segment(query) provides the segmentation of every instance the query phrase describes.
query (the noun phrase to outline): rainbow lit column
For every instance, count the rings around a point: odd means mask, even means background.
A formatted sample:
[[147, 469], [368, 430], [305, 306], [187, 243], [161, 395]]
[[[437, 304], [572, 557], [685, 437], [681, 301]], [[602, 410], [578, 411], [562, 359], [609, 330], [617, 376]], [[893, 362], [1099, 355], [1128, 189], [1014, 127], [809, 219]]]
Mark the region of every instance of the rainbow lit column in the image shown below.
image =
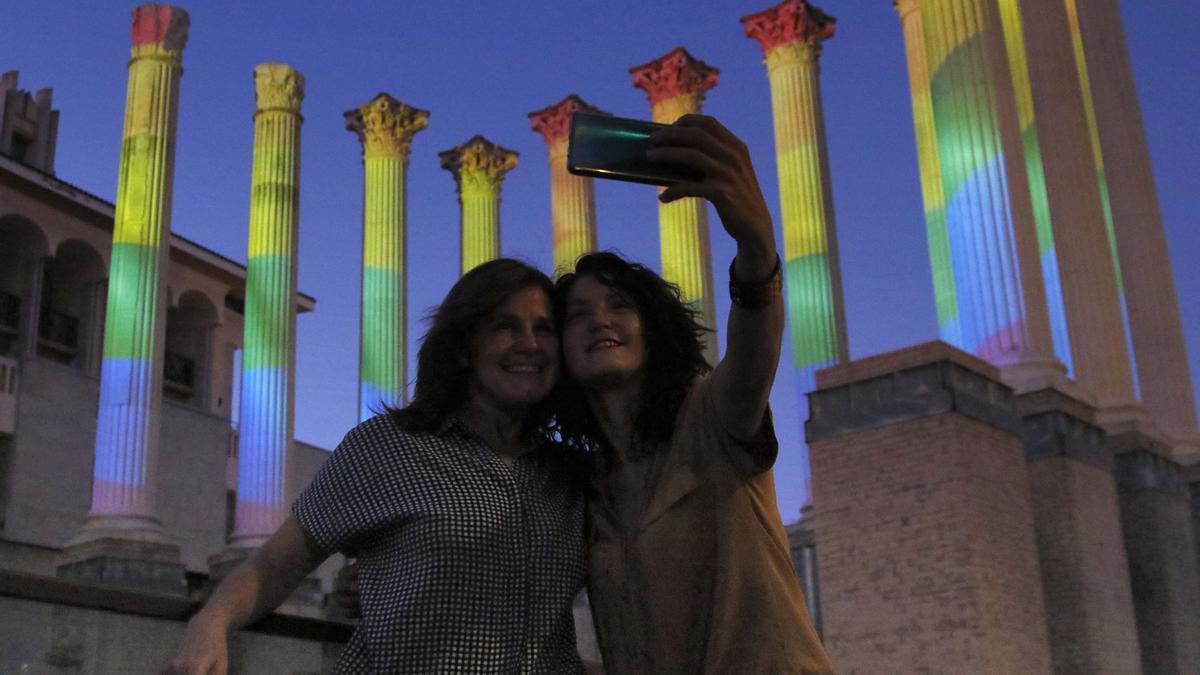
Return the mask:
[[251, 194], [239, 443], [238, 482], [235, 528], [230, 540], [230, 549], [257, 548], [277, 529], [286, 516], [285, 488], [286, 464], [294, 427], [294, 388], [296, 266], [298, 227], [301, 103], [304, 96], [304, 76], [284, 63], [259, 64], [254, 71], [257, 98]]
[[548, 148], [551, 184], [553, 259], [555, 274], [573, 269], [575, 261], [581, 256], [596, 249], [594, 182], [592, 178], [570, 174], [566, 169], [570, 116], [577, 110], [596, 113], [603, 112], [587, 103], [572, 93], [558, 103], [528, 114], [532, 129], [542, 134]]
[[903, 31], [908, 66], [914, 123], [928, 246], [931, 266], [940, 339], [948, 343], [965, 349], [962, 338], [953, 267], [946, 223], [945, 202], [941, 178], [923, 25], [917, 0], [895, 0], [894, 7], [898, 13]]
[[442, 168], [451, 172], [455, 178], [461, 211], [461, 227], [462, 235], [460, 259], [461, 274], [500, 255], [500, 220], [499, 213], [501, 186], [506, 173], [517, 166], [518, 153], [494, 144], [477, 134], [463, 144], [439, 153]]
[[1090, 0], [1068, 3], [1068, 9], [1077, 12], [1079, 49], [1085, 62], [1090, 86], [1090, 104], [1094, 113], [1102, 162], [1119, 258], [1142, 402], [1149, 409], [1157, 426], [1173, 438], [1176, 459], [1186, 462], [1200, 460], [1200, 437], [1197, 433], [1195, 400], [1162, 218], [1128, 51], [1117, 0]]
[[189, 26], [188, 13], [172, 6], [148, 4], [133, 10], [132, 50], [117, 195], [105, 326], [91, 511], [75, 542], [112, 535], [120, 539], [161, 540], [160, 522], [155, 511], [156, 470], [159, 441], [162, 366], [166, 312], [166, 267], [168, 251], [181, 58]]
[[[716, 320], [713, 289], [710, 238], [706, 204], [702, 199], [689, 197], [659, 206], [662, 277], [679, 287], [683, 301], [702, 314], [704, 324], [715, 330], [706, 335], [705, 354], [711, 364], [717, 362]], [[634, 86], [645, 91], [651, 104], [653, 121], [669, 124], [686, 114], [700, 112], [705, 98], [705, 92], [717, 85], [719, 70], [695, 58], [681, 47], [654, 60], [630, 69]]]
[[834, 36], [835, 20], [801, 0], [785, 0], [777, 6], [742, 18], [746, 35], [758, 41], [763, 50], [771, 86], [780, 188], [786, 269], [788, 318], [791, 325], [793, 364], [800, 372], [804, 394], [815, 386], [815, 369], [844, 360], [848, 354], [843, 301], [819, 78], [819, 58], [823, 41]]
[[1019, 391], [1064, 384], [1064, 364], [1055, 357], [1055, 343], [1051, 331], [1051, 311], [1057, 291], [1057, 268], [1048, 269], [1045, 263], [1055, 261], [1052, 235], [1035, 216], [1034, 185], [1042, 182], [1027, 172], [1035, 163], [1027, 151], [1037, 148], [1030, 103], [1018, 87], [1021, 80], [1011, 69], [1007, 39], [1013, 38], [1001, 22], [1000, 7], [984, 0], [923, 0], [920, 4], [930, 76], [939, 165], [946, 205], [946, 220], [964, 348], [1002, 368], [1002, 377]]
[[426, 127], [429, 114], [381, 93], [365, 105], [345, 113], [346, 127], [358, 135], [362, 146], [365, 179], [363, 221], [363, 253], [360, 362], [359, 419], [366, 420], [382, 405], [401, 407], [406, 400], [406, 215], [407, 171], [412, 140], [415, 134]]
[[1097, 420], [1105, 424], [1145, 414], [1137, 407], [1118, 278], [1106, 216], [1105, 201], [1098, 181], [1082, 86], [1071, 38], [1070, 20], [1064, 2], [1026, 2], [1022, 21], [1028, 53], [1028, 69], [1035, 106], [1049, 207], [1060, 265], [1065, 272], [1061, 280], [1076, 381], [1094, 398], [1098, 409]]

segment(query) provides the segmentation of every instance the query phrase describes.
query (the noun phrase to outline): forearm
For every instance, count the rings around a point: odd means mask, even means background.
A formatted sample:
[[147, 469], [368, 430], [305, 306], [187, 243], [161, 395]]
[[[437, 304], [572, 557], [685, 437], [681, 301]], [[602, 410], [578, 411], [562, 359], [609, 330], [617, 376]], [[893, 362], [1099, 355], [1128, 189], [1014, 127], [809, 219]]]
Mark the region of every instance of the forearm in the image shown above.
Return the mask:
[[[725, 354], [714, 375], [725, 425], [735, 437], [748, 438], [756, 432], [766, 410], [781, 352], [782, 335], [784, 327], [784, 309], [780, 294], [773, 291], [765, 307], [747, 308], [735, 303], [731, 303], [727, 329], [727, 345]], [[758, 252], [746, 256], [746, 264], [742, 265], [744, 249], [740, 244], [734, 263], [734, 275], [740, 281], [758, 282], [771, 276], [778, 262], [773, 247], [768, 255]]]

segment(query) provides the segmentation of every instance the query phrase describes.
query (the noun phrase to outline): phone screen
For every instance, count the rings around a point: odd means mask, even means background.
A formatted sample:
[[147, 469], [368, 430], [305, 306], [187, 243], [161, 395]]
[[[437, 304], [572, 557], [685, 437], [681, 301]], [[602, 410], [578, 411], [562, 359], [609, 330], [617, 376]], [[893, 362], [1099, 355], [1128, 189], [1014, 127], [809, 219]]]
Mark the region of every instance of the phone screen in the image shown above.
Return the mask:
[[580, 112], [572, 114], [568, 153], [568, 169], [572, 174], [667, 186], [682, 181], [697, 178], [691, 172], [669, 164], [649, 162], [645, 157], [646, 152], [654, 147], [648, 138], [652, 133], [666, 125], [646, 121]]

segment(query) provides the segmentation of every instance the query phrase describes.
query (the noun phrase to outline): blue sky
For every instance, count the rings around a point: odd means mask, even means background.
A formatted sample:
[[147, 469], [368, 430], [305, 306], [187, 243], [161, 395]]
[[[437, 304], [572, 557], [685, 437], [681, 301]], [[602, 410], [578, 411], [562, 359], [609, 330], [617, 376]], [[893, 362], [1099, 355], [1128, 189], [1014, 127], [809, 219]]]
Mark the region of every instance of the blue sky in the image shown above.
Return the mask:
[[[627, 70], [680, 45], [721, 70], [720, 85], [710, 92], [706, 108], [747, 141], [774, 214], [778, 207], [769, 89], [758, 45], [743, 36], [738, 17], [768, 6], [766, 2], [559, 2], [195, 2], [182, 5], [193, 18], [181, 89], [173, 220], [173, 230], [235, 260], [245, 261], [254, 101], [252, 70], [259, 61], [285, 61], [307, 77], [302, 146], [299, 287], [317, 298], [317, 311], [299, 318], [296, 437], [331, 449], [356, 420], [362, 169], [358, 141], [343, 126], [342, 113], [382, 91], [430, 112], [429, 128], [415, 138], [409, 173], [410, 377], [424, 311], [438, 302], [457, 276], [458, 209], [452, 176], [439, 168], [436, 154], [479, 133], [522, 154], [502, 188], [502, 252], [548, 269], [551, 262], [549, 177], [543, 140], [529, 129], [526, 114], [574, 93], [603, 109], [622, 116], [650, 117], [645, 95], [631, 86]], [[822, 85], [852, 359], [860, 358], [937, 337], [901, 30], [888, 0], [828, 0], [820, 6], [839, 20], [822, 58]], [[60, 117], [57, 175], [111, 201], [115, 195], [128, 56], [130, 3], [47, 1], [6, 6], [0, 47], [0, 70], [20, 69], [22, 88], [52, 87]], [[1200, 6], [1180, 0], [1148, 2], [1121, 2], [1161, 202], [1193, 372], [1200, 361], [1200, 228], [1197, 223], [1196, 176], [1200, 171], [1200, 132], [1193, 118], [1200, 107], [1200, 44], [1194, 38]], [[597, 181], [598, 243], [658, 267], [657, 211], [652, 187]], [[783, 519], [794, 520], [803, 499], [803, 481], [795, 446], [803, 427], [786, 352], [772, 400], [783, 451], [776, 473]], [[718, 289], [733, 248], [713, 218], [714, 266]], [[719, 319], [723, 323], [729, 300], [718, 292]]]

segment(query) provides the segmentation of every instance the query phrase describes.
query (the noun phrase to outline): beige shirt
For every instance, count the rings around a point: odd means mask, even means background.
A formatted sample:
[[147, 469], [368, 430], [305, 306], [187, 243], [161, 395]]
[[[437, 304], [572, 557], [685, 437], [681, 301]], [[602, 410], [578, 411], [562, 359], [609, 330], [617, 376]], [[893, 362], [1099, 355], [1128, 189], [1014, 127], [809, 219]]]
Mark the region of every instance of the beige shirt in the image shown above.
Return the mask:
[[715, 413], [708, 378], [697, 379], [680, 410], [673, 439], [669, 445], [625, 465], [598, 468], [589, 505], [589, 591], [601, 650], [608, 673], [833, 673], [808, 616], [792, 564], [777, 504], [771, 467], [778, 449], [769, 411], [756, 438], [741, 443], [727, 435]]

